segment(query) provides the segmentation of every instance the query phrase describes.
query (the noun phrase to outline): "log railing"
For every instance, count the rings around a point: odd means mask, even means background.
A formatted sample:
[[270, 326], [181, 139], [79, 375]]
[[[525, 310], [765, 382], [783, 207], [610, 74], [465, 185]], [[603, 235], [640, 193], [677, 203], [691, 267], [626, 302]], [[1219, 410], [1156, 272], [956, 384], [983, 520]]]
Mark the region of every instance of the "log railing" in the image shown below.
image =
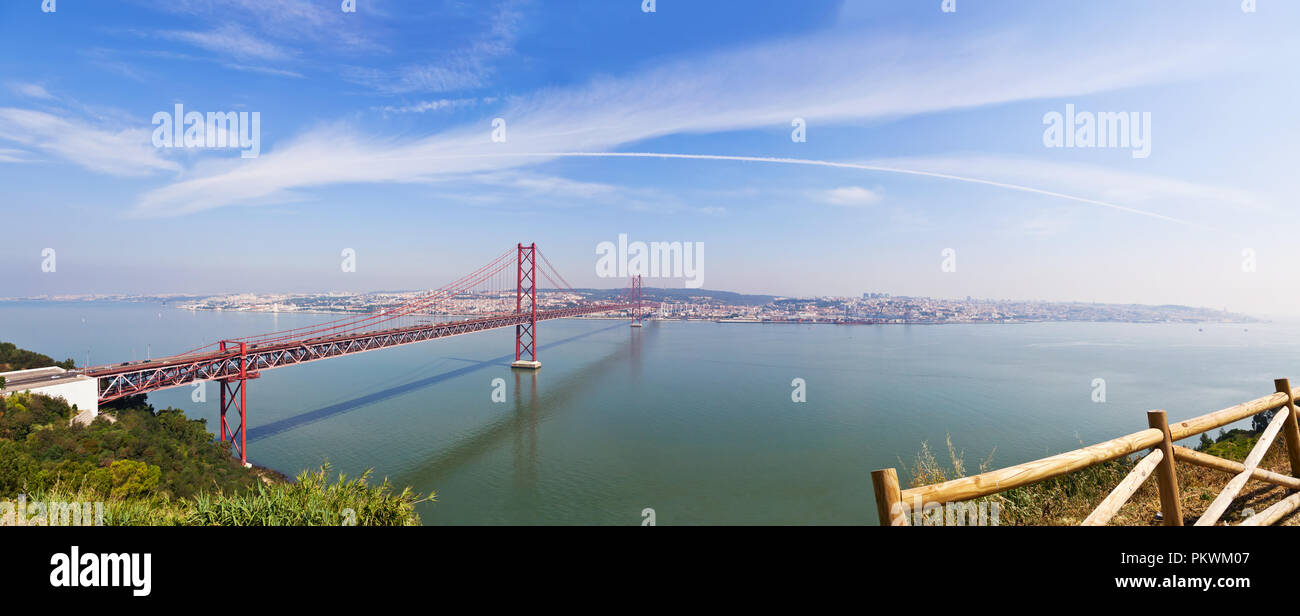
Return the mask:
[[[1252, 479], [1300, 491], [1300, 420], [1295, 402], [1300, 390], [1290, 388], [1288, 378], [1274, 381], [1276, 393], [1170, 425], [1163, 410], [1148, 411], [1148, 429], [1061, 454], [968, 477], [901, 490], [896, 469], [888, 468], [872, 472], [880, 524], [896, 526], [910, 525], [911, 514], [987, 496], [1070, 473], [1146, 450], [1150, 450], [1128, 475], [1085, 520], [1083, 525], [1105, 525], [1151, 475], [1157, 477], [1164, 525], [1183, 526], [1183, 522], [1175, 462], [1182, 462], [1233, 474], [1233, 478], [1199, 518], [1196, 525], [1215, 525], [1247, 482]], [[1175, 445], [1179, 441], [1259, 414], [1280, 409], [1244, 462], [1235, 462]], [[1242, 525], [1272, 525], [1300, 507], [1300, 493], [1294, 494], [1243, 522]], [[1278, 434], [1284, 435], [1292, 476], [1257, 468]]]

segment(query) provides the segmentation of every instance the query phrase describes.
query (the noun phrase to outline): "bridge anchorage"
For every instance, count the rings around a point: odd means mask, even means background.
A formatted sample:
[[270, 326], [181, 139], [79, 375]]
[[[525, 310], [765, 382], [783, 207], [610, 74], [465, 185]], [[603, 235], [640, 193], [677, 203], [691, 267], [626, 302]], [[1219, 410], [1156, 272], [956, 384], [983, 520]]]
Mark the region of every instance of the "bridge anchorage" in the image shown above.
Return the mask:
[[[83, 373], [97, 380], [99, 405], [121, 398], [213, 380], [220, 384], [220, 441], [231, 441], [233, 452], [247, 466], [247, 384], [271, 369], [374, 350], [498, 328], [515, 326], [516, 352], [512, 368], [535, 370], [540, 367], [536, 337], [538, 321], [617, 311], [628, 311], [638, 327], [643, 316], [639, 276], [616, 298], [593, 301], [583, 300], [536, 246], [519, 244], [476, 270], [444, 286], [397, 305], [298, 328], [221, 341], [168, 357], [87, 368]], [[458, 296], [475, 298], [480, 312], [474, 317], [457, 320], [432, 321], [433, 316], [450, 312], [446, 304]], [[554, 290], [569, 294], [570, 299], [556, 303], [560, 306], [542, 310], [537, 298], [539, 280], [546, 280]], [[508, 305], [509, 291], [514, 287], [516, 303], [512, 310]], [[238, 426], [233, 425], [233, 415], [238, 414]], [[482, 308], [499, 302], [496, 308]]]

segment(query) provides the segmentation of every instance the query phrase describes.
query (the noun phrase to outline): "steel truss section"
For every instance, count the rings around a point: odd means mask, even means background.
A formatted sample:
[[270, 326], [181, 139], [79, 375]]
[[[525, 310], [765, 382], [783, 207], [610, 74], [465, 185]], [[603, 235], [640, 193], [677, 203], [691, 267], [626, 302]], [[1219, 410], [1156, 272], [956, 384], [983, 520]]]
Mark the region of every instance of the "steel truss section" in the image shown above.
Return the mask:
[[[516, 324], [516, 345], [515, 362], [520, 361], [526, 353], [528, 361], [537, 362], [536, 332], [537, 312], [536, 289], [536, 243], [526, 246], [518, 243], [517, 276], [517, 298], [516, 315], [526, 319]], [[525, 298], [528, 304], [525, 308]]]
[[245, 374], [287, 366], [374, 350], [504, 327], [527, 325], [535, 331], [536, 321], [573, 317], [627, 308], [625, 303], [567, 307], [558, 309], [431, 324], [373, 332], [326, 337], [264, 345], [246, 345], [246, 354], [242, 354], [237, 347], [213, 353], [155, 360], [147, 365], [138, 364], [90, 370], [85, 373], [99, 380], [99, 402], [103, 404], [123, 397], [186, 385], [196, 382], [237, 377], [246, 366]]

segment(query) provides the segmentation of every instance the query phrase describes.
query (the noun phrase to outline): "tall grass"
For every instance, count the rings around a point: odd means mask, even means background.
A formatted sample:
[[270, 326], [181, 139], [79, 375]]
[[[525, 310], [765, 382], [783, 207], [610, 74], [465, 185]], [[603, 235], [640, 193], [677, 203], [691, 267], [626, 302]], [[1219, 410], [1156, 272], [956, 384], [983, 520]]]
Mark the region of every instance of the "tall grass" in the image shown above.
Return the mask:
[[103, 524], [113, 526], [317, 526], [351, 525], [370, 526], [412, 526], [422, 524], [414, 507], [420, 503], [436, 501], [436, 493], [423, 497], [408, 487], [397, 493], [387, 479], [375, 486], [369, 483], [371, 470], [354, 479], [340, 473], [334, 481], [330, 481], [331, 466], [325, 463], [318, 470], [301, 472], [294, 482], [263, 482], [252, 490], [227, 494], [220, 492], [200, 492], [188, 498], [171, 498], [164, 495], [128, 498], [103, 494], [84, 485], [59, 483], [47, 489], [34, 490], [27, 498], [27, 502], [103, 502]]
[[[1068, 525], [1080, 523], [1130, 471], [1134, 464], [1131, 458], [1126, 457], [1085, 468], [1079, 471], [970, 501], [975, 503], [986, 502], [999, 504], [999, 525]], [[955, 449], [950, 435], [946, 438], [948, 463], [940, 463], [926, 442], [922, 442], [919, 450], [910, 468], [900, 460], [900, 466], [909, 475], [908, 486], [917, 487], [966, 477], [965, 451]], [[983, 473], [992, 467], [994, 451], [979, 464], [978, 473]]]
[[422, 523], [414, 508], [418, 503], [436, 500], [436, 493], [422, 498], [407, 487], [397, 494], [387, 479], [375, 487], [368, 484], [371, 470], [351, 480], [341, 473], [332, 484], [327, 478], [330, 468], [327, 464], [315, 471], [305, 471], [298, 475], [294, 483], [260, 484], [254, 491], [229, 496], [201, 494], [194, 497], [192, 510], [187, 520], [188, 524], [226, 526], [332, 526], [341, 525], [408, 526]]

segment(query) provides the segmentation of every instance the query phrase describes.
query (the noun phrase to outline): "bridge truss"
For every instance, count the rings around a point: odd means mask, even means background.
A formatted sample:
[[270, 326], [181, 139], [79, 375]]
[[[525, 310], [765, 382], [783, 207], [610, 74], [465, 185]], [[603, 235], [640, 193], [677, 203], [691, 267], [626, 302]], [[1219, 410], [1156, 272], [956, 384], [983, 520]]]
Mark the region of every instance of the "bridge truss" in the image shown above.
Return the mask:
[[[516, 359], [512, 367], [534, 369], [539, 367], [536, 336], [539, 321], [633, 309], [634, 320], [640, 315], [640, 277], [618, 297], [608, 301], [588, 303], [576, 299], [563, 306], [540, 310], [537, 295], [539, 274], [558, 290], [579, 297], [534, 244], [520, 245], [482, 267], [448, 285], [392, 307], [314, 325], [219, 342], [172, 357], [86, 369], [85, 374], [97, 378], [100, 404], [121, 398], [206, 381], [220, 382], [220, 440], [230, 440], [242, 463], [247, 464], [247, 382], [260, 377], [265, 370], [487, 330], [514, 326], [516, 331]], [[504, 299], [507, 276], [514, 273], [514, 308], [464, 319], [435, 322], [428, 319], [453, 298], [479, 295]], [[233, 428], [228, 416], [234, 410], [240, 423]]]

